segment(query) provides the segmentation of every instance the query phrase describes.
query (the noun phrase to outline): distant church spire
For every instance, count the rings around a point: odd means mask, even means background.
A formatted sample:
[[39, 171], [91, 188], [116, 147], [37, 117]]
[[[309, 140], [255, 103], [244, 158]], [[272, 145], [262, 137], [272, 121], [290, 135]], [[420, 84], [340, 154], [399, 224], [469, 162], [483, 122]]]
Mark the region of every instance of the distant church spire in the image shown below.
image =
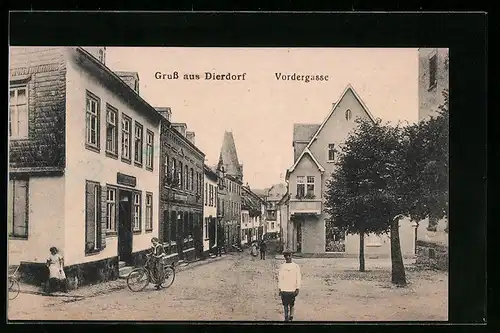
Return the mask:
[[242, 181], [243, 179], [242, 165], [240, 165], [237, 154], [236, 146], [235, 144], [233, 135], [231, 131], [225, 131], [222, 145], [219, 158], [218, 167], [224, 166], [225, 172], [226, 174], [231, 175], [237, 178]]

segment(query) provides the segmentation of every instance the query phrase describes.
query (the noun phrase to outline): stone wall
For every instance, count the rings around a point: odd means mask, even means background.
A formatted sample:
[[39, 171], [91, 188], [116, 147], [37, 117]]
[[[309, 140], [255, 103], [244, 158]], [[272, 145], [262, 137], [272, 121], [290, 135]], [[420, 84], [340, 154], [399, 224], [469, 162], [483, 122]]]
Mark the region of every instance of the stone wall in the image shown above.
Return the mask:
[[448, 271], [449, 265], [449, 252], [448, 247], [439, 244], [419, 241], [417, 241], [417, 250], [416, 265], [440, 270]]

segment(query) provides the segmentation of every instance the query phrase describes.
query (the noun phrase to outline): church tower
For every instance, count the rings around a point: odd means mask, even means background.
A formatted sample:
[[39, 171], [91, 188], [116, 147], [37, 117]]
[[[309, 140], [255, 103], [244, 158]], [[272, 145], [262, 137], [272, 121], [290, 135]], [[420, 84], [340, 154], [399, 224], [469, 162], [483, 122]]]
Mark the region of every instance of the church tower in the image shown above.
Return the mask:
[[239, 163], [236, 147], [234, 140], [233, 133], [228, 131], [225, 131], [222, 145], [219, 158], [218, 167], [220, 170], [223, 165], [225, 173], [243, 181], [243, 165]]

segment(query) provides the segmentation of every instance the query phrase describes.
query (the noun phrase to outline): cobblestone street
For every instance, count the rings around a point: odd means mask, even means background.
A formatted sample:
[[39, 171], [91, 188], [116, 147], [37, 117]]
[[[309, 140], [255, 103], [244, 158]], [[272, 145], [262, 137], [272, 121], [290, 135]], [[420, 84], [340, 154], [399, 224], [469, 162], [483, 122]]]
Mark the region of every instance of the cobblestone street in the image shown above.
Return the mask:
[[[57, 301], [53, 298], [22, 293], [14, 300], [9, 302], [9, 320], [173, 320], [210, 321], [214, 320], [233, 321], [282, 321], [282, 306], [277, 294], [276, 268], [282, 261], [278, 259], [254, 260], [246, 253], [229, 255], [221, 260], [179, 272], [173, 285], [168, 289], [157, 291], [151, 286], [143, 292], [134, 293], [126, 288], [98, 296], [67, 302]], [[295, 321], [354, 321], [407, 320], [447, 320], [448, 273], [433, 271], [419, 271], [407, 263], [407, 278], [409, 283], [406, 288], [394, 288], [390, 282], [390, 260], [367, 260], [365, 273], [357, 273], [357, 259], [295, 259], [302, 268], [303, 286], [296, 302]]]

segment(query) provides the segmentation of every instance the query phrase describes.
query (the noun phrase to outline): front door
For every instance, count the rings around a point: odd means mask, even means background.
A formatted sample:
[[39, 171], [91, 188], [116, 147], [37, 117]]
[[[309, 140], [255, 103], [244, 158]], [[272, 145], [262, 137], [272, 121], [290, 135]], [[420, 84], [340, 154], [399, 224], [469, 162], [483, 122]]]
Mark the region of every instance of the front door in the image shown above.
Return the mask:
[[132, 256], [132, 243], [133, 239], [132, 226], [132, 213], [131, 208], [132, 192], [124, 190], [119, 190], [119, 203], [118, 226], [118, 252], [119, 260], [124, 262], [130, 263]]
[[209, 247], [210, 251], [214, 246], [216, 241], [216, 219], [212, 217], [213, 218], [209, 218], [208, 223], [208, 235], [207, 235], [209, 239]]
[[298, 219], [297, 218], [296, 225], [297, 238], [296, 236], [297, 243], [296, 246], [297, 246], [296, 251], [297, 253], [301, 253], [302, 247], [302, 221]]

